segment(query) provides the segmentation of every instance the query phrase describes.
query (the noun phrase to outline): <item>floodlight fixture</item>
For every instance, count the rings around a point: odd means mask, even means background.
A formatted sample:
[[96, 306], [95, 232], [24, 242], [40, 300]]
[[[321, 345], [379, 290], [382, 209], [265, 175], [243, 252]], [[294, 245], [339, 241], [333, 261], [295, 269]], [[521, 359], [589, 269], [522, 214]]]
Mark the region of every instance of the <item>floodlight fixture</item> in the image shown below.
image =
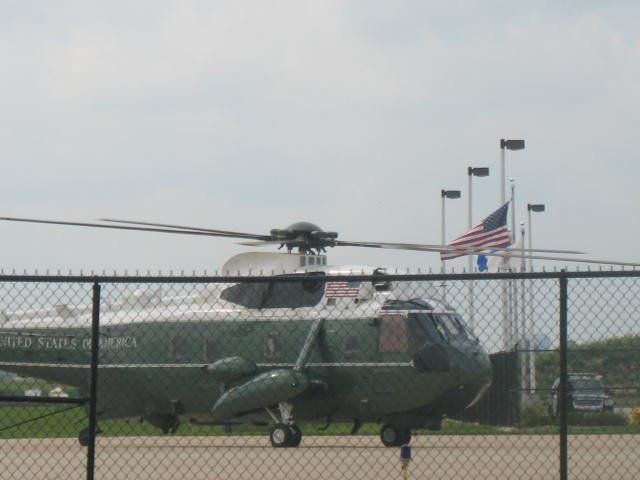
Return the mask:
[[545, 205], [543, 204], [527, 204], [527, 207], [528, 211], [539, 212], [544, 212], [545, 210]]
[[442, 198], [455, 199], [457, 199], [461, 197], [461, 191], [459, 190], [443, 190], [445, 189], [441, 190], [441, 194]]
[[517, 150], [521, 150], [525, 148], [525, 139], [500, 139], [500, 149]]
[[489, 175], [489, 168], [487, 167], [468, 167], [468, 175], [471, 176], [481, 177], [485, 177]]

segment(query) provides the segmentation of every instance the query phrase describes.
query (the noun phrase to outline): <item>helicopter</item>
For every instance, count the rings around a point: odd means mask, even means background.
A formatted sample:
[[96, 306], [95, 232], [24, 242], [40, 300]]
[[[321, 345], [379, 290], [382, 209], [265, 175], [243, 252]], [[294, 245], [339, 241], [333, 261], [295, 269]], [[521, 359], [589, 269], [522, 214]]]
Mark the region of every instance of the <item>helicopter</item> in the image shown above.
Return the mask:
[[[474, 253], [485, 249], [422, 244], [342, 241], [337, 232], [325, 231], [310, 222], [300, 222], [262, 234], [117, 219], [100, 219], [103, 223], [76, 222], [0, 217], [8, 221], [234, 238], [249, 246], [277, 245], [287, 252], [251, 252], [238, 254], [226, 263], [222, 272], [282, 271], [283, 281], [257, 281], [218, 285], [194, 296], [164, 297], [157, 292], [136, 292], [132, 297], [101, 308], [100, 371], [98, 378], [98, 420], [143, 418], [166, 433], [175, 433], [182, 422], [230, 426], [245, 423], [270, 426], [269, 441], [275, 448], [298, 447], [303, 439], [299, 422], [353, 423], [351, 434], [356, 434], [364, 423], [381, 423], [380, 438], [385, 447], [406, 445], [417, 428], [439, 429], [445, 416], [458, 413], [478, 401], [491, 384], [491, 364], [487, 353], [460, 315], [435, 294], [410, 294], [396, 288], [384, 269], [371, 267], [344, 267], [327, 265], [326, 248], [341, 246]], [[87, 393], [88, 348], [90, 344], [91, 306], [59, 306], [28, 312], [4, 312], [0, 321], [0, 367], [9, 372], [76, 387], [81, 392]], [[344, 280], [353, 270], [368, 278], [356, 281]], [[77, 434], [80, 444], [88, 444], [88, 428]], [[507, 250], [496, 247], [489, 255], [504, 256]], [[579, 253], [571, 251], [538, 250], [548, 253]], [[509, 255], [524, 255], [524, 249], [515, 249]]]

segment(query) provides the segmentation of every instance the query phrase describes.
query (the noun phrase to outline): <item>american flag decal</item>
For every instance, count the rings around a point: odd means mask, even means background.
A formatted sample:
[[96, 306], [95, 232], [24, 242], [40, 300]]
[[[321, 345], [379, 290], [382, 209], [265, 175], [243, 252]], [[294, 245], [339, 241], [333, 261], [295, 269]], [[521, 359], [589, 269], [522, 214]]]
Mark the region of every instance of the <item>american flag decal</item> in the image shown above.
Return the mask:
[[356, 282], [336, 281], [338, 282], [328, 282], [326, 287], [325, 294], [327, 298], [348, 297], [353, 298], [357, 298], [359, 293], [359, 289], [360, 283]]

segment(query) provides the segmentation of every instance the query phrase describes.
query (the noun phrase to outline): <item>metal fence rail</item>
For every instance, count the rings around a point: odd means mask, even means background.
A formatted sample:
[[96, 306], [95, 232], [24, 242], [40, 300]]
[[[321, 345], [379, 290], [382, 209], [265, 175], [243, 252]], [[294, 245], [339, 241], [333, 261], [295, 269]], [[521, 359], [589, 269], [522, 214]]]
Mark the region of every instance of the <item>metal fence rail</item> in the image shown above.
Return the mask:
[[[640, 391], [640, 271], [562, 272], [432, 275], [288, 275], [249, 277], [0, 276], [0, 447], [0, 478], [232, 478], [400, 478], [403, 464], [415, 478], [637, 478], [640, 474]], [[412, 446], [412, 462], [400, 462], [400, 445]]]

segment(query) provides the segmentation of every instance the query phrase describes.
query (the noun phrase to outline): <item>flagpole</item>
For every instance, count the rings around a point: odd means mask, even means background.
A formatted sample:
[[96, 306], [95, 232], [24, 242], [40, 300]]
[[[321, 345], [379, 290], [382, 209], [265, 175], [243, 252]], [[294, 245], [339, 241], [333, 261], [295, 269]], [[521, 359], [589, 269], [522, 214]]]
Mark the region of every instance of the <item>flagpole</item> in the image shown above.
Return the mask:
[[500, 174], [501, 172], [500, 181], [500, 188], [501, 190], [500, 203], [502, 206], [505, 202], [505, 149], [502, 143], [504, 140], [501, 141], [500, 156]]
[[511, 204], [511, 218], [512, 232], [511, 243], [515, 245], [516, 239], [516, 233], [515, 202], [515, 182], [513, 178], [510, 178], [510, 182], [511, 198], [510, 200]]

